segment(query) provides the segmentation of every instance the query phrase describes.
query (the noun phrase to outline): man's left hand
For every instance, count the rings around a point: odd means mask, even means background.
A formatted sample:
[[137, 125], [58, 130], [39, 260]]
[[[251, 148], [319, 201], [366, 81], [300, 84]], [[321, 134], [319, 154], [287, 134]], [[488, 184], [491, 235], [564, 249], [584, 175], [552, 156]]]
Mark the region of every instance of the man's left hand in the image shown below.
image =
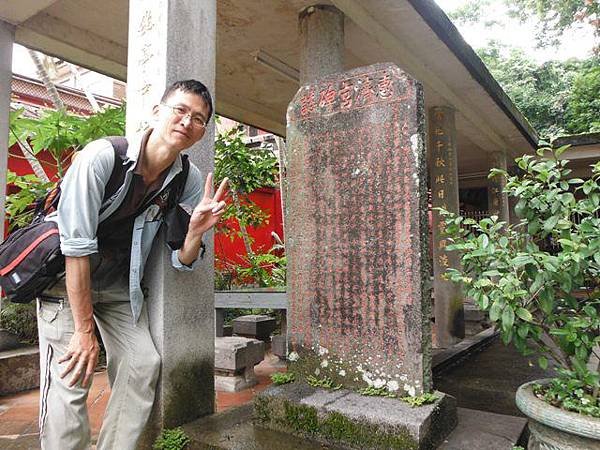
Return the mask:
[[228, 181], [225, 177], [214, 195], [212, 195], [213, 187], [213, 174], [209, 173], [207, 177], [205, 185], [204, 196], [195, 208], [192, 213], [189, 224], [188, 232], [196, 236], [201, 236], [207, 231], [211, 229], [220, 219], [225, 210], [226, 204], [224, 200]]

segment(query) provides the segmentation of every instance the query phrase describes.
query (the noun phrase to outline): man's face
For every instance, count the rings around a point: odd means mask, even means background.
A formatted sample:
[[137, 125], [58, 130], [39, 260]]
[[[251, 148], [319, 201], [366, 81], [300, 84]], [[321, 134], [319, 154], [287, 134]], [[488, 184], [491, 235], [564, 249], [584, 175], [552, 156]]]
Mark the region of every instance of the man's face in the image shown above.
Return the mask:
[[209, 107], [203, 98], [192, 93], [184, 92], [178, 89], [171, 94], [162, 104], [155, 106], [153, 111], [156, 121], [154, 131], [159, 133], [160, 140], [170, 147], [180, 151], [188, 148], [201, 139], [205, 132], [205, 126], [208, 116]]

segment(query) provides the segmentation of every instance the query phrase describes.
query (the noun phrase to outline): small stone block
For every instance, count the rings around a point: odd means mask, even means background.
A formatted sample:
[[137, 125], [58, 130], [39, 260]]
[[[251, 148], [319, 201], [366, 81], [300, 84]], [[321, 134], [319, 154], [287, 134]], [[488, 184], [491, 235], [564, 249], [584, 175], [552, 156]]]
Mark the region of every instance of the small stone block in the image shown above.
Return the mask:
[[233, 332], [233, 328], [232, 325], [225, 325], [224, 324], [222, 334], [223, 332], [223, 336], [232, 336]]
[[251, 339], [243, 337], [233, 336], [235, 337], [221, 337], [215, 338], [215, 369], [225, 371], [238, 372], [246, 368], [252, 368], [263, 360], [265, 351], [263, 342], [255, 339]]
[[18, 336], [12, 333], [5, 330], [0, 330], [0, 352], [11, 350], [21, 347], [23, 347]]
[[271, 350], [273, 354], [277, 356], [281, 359], [287, 359], [287, 340], [286, 336], [282, 335], [274, 335], [271, 339]]
[[315, 439], [327, 445], [356, 449], [369, 448], [402, 449], [436, 449], [457, 425], [457, 415], [456, 400], [447, 394], [436, 392], [438, 399], [432, 404], [414, 408], [399, 399], [363, 396], [355, 392], [345, 390], [333, 391], [314, 388], [302, 383], [294, 383], [287, 385], [270, 387], [256, 396], [254, 402], [254, 417], [258, 424], [263, 427], [307, 438]]
[[233, 334], [249, 337], [255, 337], [260, 339], [264, 339], [269, 337], [276, 327], [276, 319], [266, 315], [248, 315], [244, 316], [241, 316], [233, 320]]
[[39, 387], [40, 376], [39, 359], [39, 350], [37, 346], [31, 346], [0, 352], [0, 395], [7, 395]]
[[242, 390], [247, 389], [258, 384], [258, 382], [253, 367], [246, 367], [243, 374], [230, 376], [216, 375], [215, 378], [215, 389], [220, 391], [231, 392], [238, 392]]

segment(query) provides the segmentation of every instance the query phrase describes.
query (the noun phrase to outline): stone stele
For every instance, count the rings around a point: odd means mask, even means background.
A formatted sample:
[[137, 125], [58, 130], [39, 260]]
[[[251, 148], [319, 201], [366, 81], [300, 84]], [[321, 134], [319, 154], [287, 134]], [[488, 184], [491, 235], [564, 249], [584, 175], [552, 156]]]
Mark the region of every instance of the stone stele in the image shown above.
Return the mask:
[[301, 87], [288, 108], [288, 199], [286, 224], [290, 334], [289, 359], [295, 361], [290, 369], [305, 376], [328, 377], [338, 384], [355, 389], [368, 386], [383, 387], [400, 395], [417, 395], [431, 388], [430, 292], [426, 281], [429, 277], [426, 181], [426, 161], [424, 143], [423, 93], [421, 85], [393, 64], [385, 63], [360, 68], [326, 77], [313, 84]]

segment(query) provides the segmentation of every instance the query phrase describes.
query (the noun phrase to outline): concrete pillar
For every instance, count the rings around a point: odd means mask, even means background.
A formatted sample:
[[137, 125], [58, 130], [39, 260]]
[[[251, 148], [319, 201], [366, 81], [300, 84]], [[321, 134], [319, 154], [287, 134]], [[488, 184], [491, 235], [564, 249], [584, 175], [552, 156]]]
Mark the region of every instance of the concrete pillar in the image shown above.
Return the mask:
[[327, 5], [316, 5], [305, 8], [299, 15], [299, 24], [301, 40], [300, 69], [300, 86], [305, 85], [329, 74], [340, 72], [344, 70], [344, 15], [337, 8]]
[[[507, 180], [503, 177], [497, 176], [488, 179], [488, 210], [491, 215], [497, 215], [500, 221], [508, 223], [510, 222], [508, 194], [502, 193]], [[490, 168], [496, 168], [504, 170], [507, 170], [507, 157], [505, 152], [494, 152], [490, 154]]]
[[2, 241], [4, 234], [6, 187], [6, 180], [8, 156], [9, 117], [12, 74], [12, 51], [14, 40], [14, 26], [0, 20], [0, 185], [2, 189], [0, 192], [0, 238]]
[[[162, 357], [162, 367], [154, 412], [139, 448], [151, 448], [156, 435], [161, 428], [170, 428], [214, 412], [214, 297], [213, 234], [205, 236], [207, 251], [199, 267], [192, 273], [177, 272], [171, 268], [170, 255], [162, 236], [155, 244], [146, 267], [145, 282], [149, 289], [148, 303], [151, 331], [156, 345]], [[177, 80], [195, 78], [206, 84], [214, 98], [215, 88], [216, 18], [216, 0], [130, 0], [127, 96], [127, 131], [132, 132], [145, 128], [152, 106], [160, 101], [160, 97], [166, 86]], [[204, 138], [187, 152], [204, 175], [213, 170], [214, 160], [214, 120], [210, 121]]]
[[[460, 264], [459, 255], [445, 250], [448, 241], [441, 235], [445, 226], [444, 222], [438, 212], [434, 211], [432, 215], [432, 233], [434, 288], [435, 343], [438, 348], [447, 348], [465, 337], [463, 298], [461, 287], [441, 277], [448, 267], [458, 268]], [[455, 115], [454, 110], [448, 107], [434, 107], [429, 109], [429, 146], [431, 193], [432, 208], [440, 207], [458, 214], [459, 210]]]

